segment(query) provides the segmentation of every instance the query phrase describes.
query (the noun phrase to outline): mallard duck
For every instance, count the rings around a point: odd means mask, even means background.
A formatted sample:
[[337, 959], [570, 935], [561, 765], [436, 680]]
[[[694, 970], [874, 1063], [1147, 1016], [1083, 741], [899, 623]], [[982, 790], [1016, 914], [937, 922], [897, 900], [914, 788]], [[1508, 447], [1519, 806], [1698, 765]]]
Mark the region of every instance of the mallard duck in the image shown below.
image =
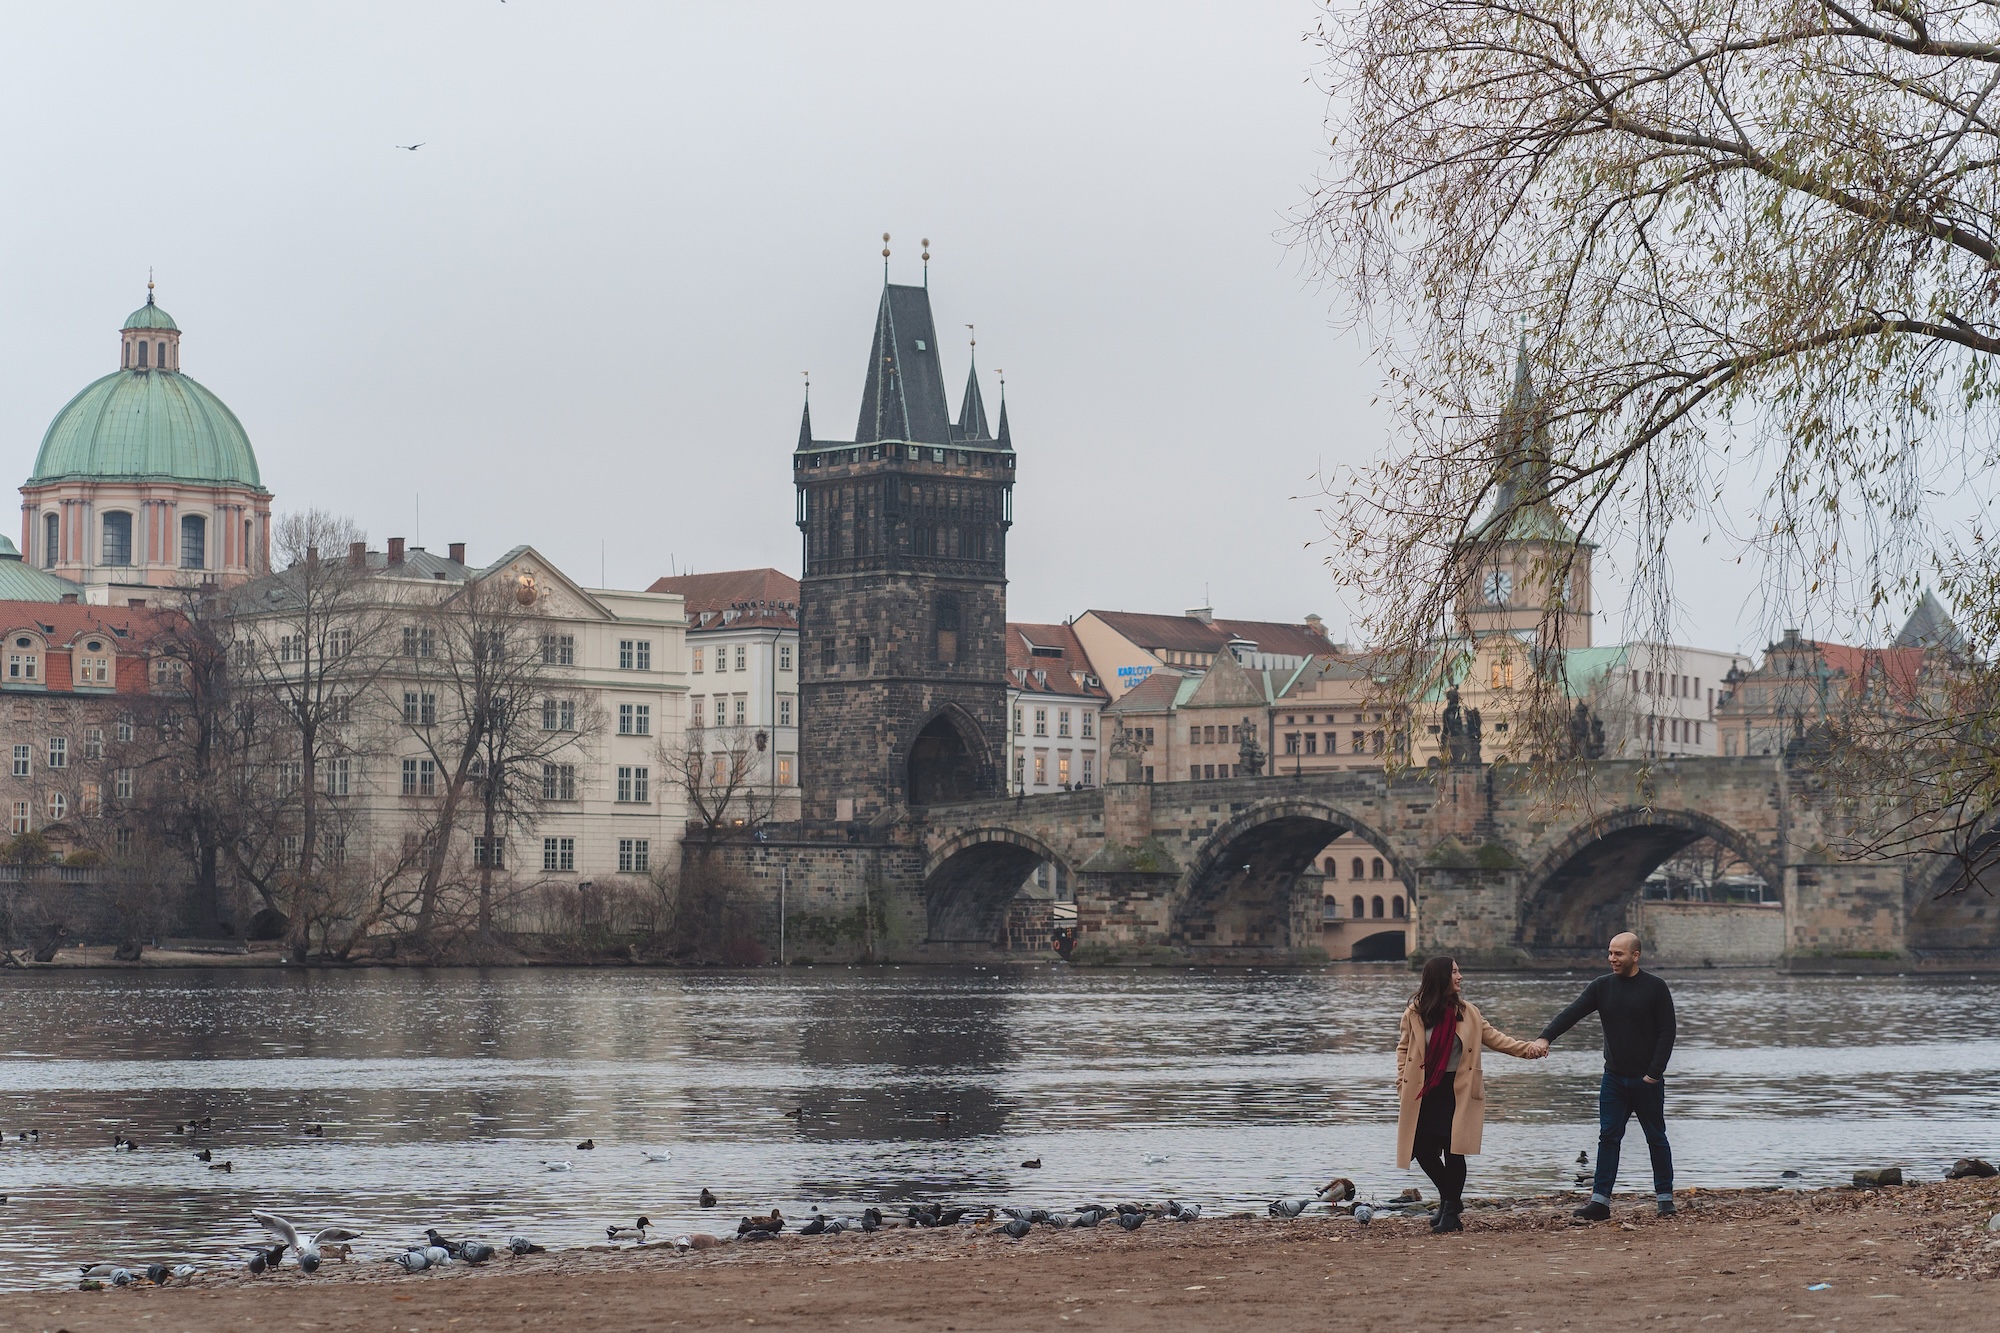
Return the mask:
[[651, 1225], [649, 1218], [642, 1215], [637, 1218], [635, 1226], [607, 1226], [605, 1229], [608, 1240], [635, 1239], [643, 1243], [646, 1237], [646, 1231]]

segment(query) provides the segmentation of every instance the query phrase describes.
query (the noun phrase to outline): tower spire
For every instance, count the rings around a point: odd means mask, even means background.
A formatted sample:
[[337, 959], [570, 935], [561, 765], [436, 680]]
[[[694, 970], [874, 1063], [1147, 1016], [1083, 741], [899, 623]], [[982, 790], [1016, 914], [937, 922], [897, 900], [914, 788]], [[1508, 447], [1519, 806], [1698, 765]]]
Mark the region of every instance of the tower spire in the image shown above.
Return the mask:
[[[986, 440], [992, 438], [989, 431], [977, 374], [976, 361], [976, 335], [969, 339], [972, 358], [955, 433], [960, 440]], [[968, 332], [975, 332], [974, 325], [966, 324]]]
[[890, 234], [885, 232], [882, 236], [883, 245], [882, 254], [884, 265], [884, 282], [886, 287], [889, 282], [889, 261], [891, 253], [889, 246]]
[[804, 400], [799, 439], [797, 448], [801, 451], [810, 449], [812, 442], [810, 418], [810, 383], [809, 372], [802, 372], [804, 379]]
[[149, 265], [147, 288], [148, 296], [147, 294], [146, 305], [151, 306], [155, 304], [154, 292], [155, 287], [153, 267]]

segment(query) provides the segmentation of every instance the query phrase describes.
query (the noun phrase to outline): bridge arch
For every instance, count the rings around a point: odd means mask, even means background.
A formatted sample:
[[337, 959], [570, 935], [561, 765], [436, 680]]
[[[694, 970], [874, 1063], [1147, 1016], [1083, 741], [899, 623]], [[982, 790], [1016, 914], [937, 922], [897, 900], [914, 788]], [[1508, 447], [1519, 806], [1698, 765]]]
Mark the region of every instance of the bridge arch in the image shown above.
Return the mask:
[[1963, 852], [1937, 853], [1912, 868], [1906, 919], [1906, 936], [1909, 949], [1920, 957], [1949, 958], [1956, 954], [1984, 954], [2000, 947], [2000, 812], [1989, 817], [1965, 839]]
[[991, 946], [997, 943], [1010, 903], [1039, 863], [1052, 860], [1070, 870], [1069, 860], [1035, 836], [1011, 828], [987, 826], [965, 830], [939, 846], [926, 861], [922, 893], [926, 911], [928, 940], [933, 943]]
[[1390, 877], [1376, 884], [1399, 883], [1412, 906], [1416, 897], [1394, 844], [1369, 824], [1334, 802], [1308, 796], [1279, 796], [1256, 802], [1208, 835], [1177, 886], [1171, 917], [1171, 936], [1182, 948], [1289, 949], [1316, 943], [1320, 904], [1295, 902], [1296, 883], [1324, 847], [1345, 832], [1372, 845], [1388, 863]]
[[1630, 906], [1651, 873], [1678, 852], [1707, 837], [1739, 857], [1770, 888], [1784, 883], [1777, 862], [1752, 837], [1700, 811], [1631, 806], [1598, 815], [1575, 828], [1535, 863], [1523, 882], [1519, 938], [1530, 951], [1547, 959], [1575, 953], [1594, 961], [1612, 934], [1626, 928]]

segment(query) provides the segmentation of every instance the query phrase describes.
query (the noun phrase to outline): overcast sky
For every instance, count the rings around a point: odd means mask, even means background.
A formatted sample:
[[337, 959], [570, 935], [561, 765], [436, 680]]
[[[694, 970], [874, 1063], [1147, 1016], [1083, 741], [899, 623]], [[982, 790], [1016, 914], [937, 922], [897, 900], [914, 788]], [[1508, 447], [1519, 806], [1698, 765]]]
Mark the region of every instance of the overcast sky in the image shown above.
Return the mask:
[[[16, 5], [0, 21], [0, 170], [9, 205], [0, 217], [0, 431], [10, 476], [26, 479], [46, 424], [75, 391], [116, 364], [116, 330], [156, 268], [159, 300], [184, 329], [183, 366], [238, 412], [281, 510], [317, 506], [353, 517], [372, 540], [468, 541], [475, 561], [528, 541], [584, 582], [636, 588], [671, 569], [799, 568], [788, 464], [807, 369], [820, 438], [852, 434], [889, 231], [896, 281], [919, 281], [919, 239], [932, 239], [931, 290], [955, 395], [967, 369], [962, 325], [975, 322], [989, 406], [1003, 367], [1020, 469], [1010, 559], [1012, 619], [1053, 621], [1092, 607], [1171, 612], [1211, 601], [1220, 615], [1350, 623], [1317, 551], [1312, 475], [1385, 448], [1393, 423], [1369, 404], [1377, 377], [1283, 243], [1284, 222], [1321, 165], [1324, 95], [1310, 82], [1312, 2], [686, 5], [441, 0], [437, 3]], [[1735, 649], [1763, 642], [1741, 570], [1700, 552], [1688, 565], [1685, 642]]]

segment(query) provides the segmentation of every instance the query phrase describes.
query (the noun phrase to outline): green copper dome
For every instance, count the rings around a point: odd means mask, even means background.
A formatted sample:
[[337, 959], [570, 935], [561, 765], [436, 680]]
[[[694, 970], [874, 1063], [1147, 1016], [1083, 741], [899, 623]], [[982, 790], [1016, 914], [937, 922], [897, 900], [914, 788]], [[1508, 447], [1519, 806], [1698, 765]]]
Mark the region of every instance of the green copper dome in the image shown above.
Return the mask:
[[[262, 488], [258, 465], [248, 437], [237, 418], [213, 393], [180, 371], [116, 370], [84, 388], [62, 410], [48, 427], [28, 486], [70, 478], [101, 479], [149, 479]], [[174, 327], [163, 312], [158, 313], [166, 328]], [[132, 318], [158, 309], [149, 305]]]
[[155, 304], [150, 291], [146, 304], [133, 312], [122, 325], [123, 329], [162, 330], [178, 331], [178, 326], [169, 314]]

